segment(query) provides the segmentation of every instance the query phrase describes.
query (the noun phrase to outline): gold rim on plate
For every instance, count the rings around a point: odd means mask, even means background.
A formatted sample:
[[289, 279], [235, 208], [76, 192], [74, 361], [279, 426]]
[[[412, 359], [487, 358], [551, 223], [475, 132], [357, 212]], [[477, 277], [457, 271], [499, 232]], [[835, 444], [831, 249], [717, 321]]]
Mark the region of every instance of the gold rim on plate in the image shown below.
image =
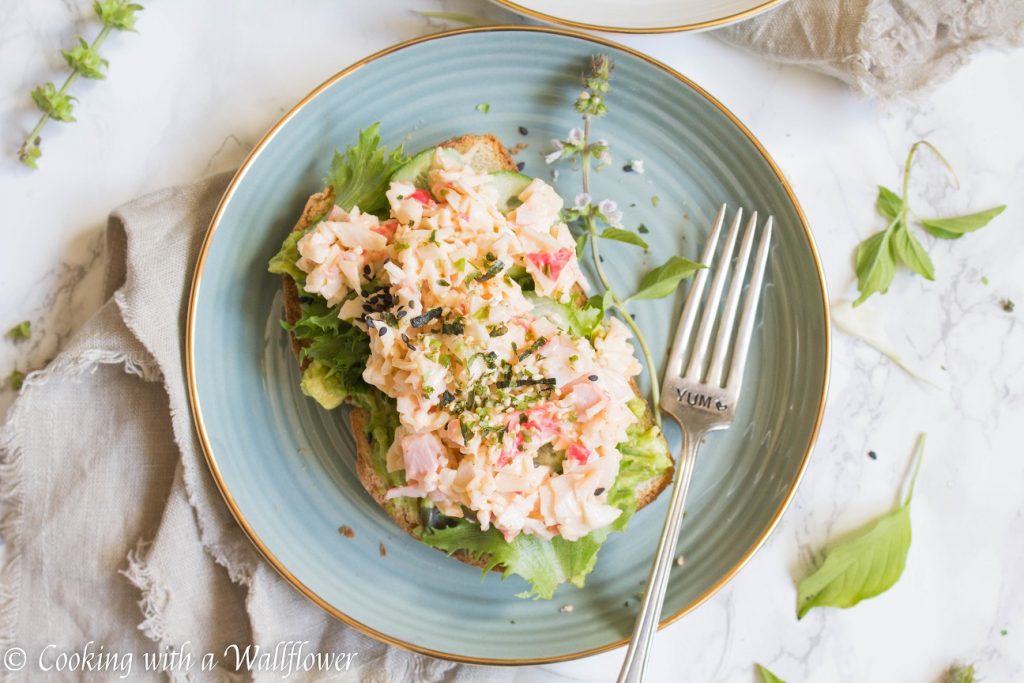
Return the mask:
[[704, 30], [723, 26], [742, 21], [782, 4], [788, 0], [768, 0], [752, 8], [717, 19], [674, 26], [660, 27], [638, 27], [630, 28], [592, 24], [566, 19], [527, 8], [511, 0], [493, 0], [498, 4], [514, 12], [537, 20], [583, 30], [612, 32], [630, 34], [653, 34]]
[[490, 665], [519, 665], [540, 664], [571, 660], [604, 652], [628, 644], [628, 638], [585, 650], [556, 656], [521, 659], [498, 659], [467, 656], [430, 649], [397, 639], [359, 622], [328, 603], [295, 577], [264, 544], [239, 509], [224, 481], [207, 435], [198, 398], [194, 359], [195, 316], [204, 265], [213, 237], [225, 208], [256, 157], [282, 127], [309, 102], [323, 91], [354, 71], [380, 58], [410, 46], [456, 35], [472, 33], [522, 31], [555, 34], [580, 39], [626, 52], [670, 74], [714, 105], [748, 138], [769, 165], [784, 188], [798, 215], [814, 260], [821, 289], [825, 335], [825, 366], [819, 406], [810, 438], [798, 471], [780, 506], [760, 536], [737, 563], [711, 587], [677, 612], [661, 620], [659, 629], [671, 624], [701, 605], [733, 578], [759, 549], [774, 529], [789, 504], [804, 473], [822, 421], [829, 374], [830, 334], [828, 300], [823, 270], [806, 218], [788, 182], [762, 145], [728, 109], [700, 87], [672, 68], [635, 50], [608, 40], [565, 29], [549, 27], [509, 26], [463, 28], [411, 39], [377, 52], [353, 64], [330, 78], [312, 91], [283, 116], [254, 147], [233, 177], [217, 207], [202, 245], [194, 272], [189, 298], [186, 335], [186, 366], [189, 398], [196, 429], [206, 460], [220, 492], [236, 520], [259, 551], [282, 576], [310, 600], [332, 616], [373, 638], [411, 651], [451, 661]]

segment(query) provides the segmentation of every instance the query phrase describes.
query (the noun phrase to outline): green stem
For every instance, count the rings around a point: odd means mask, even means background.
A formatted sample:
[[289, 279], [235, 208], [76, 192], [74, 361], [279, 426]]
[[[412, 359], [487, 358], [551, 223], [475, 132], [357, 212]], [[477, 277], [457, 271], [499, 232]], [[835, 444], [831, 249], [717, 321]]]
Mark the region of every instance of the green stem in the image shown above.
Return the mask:
[[[625, 302], [618, 297], [604, 271], [599, 250], [599, 237], [592, 217], [587, 217], [584, 222], [589, 235], [592, 258], [596, 273], [603, 287], [612, 297], [612, 307], [630, 328], [639, 346], [647, 366], [651, 384], [651, 407], [655, 422], [660, 429], [662, 425], [660, 410], [660, 389], [656, 376], [656, 367], [645, 338], [632, 316], [626, 308]], [[586, 149], [589, 143], [590, 118], [585, 116], [584, 125], [582, 164], [581, 170], [583, 191], [589, 194], [589, 181], [590, 157]]]
[[[19, 151], [19, 159], [25, 161], [28, 156], [28, 149], [32, 147], [38, 147], [36, 141], [38, 137], [45, 125], [51, 118], [49, 114], [44, 112], [35, 126], [26, 137]], [[90, 46], [91, 50], [98, 50], [110, 32], [112, 27], [105, 24]], [[77, 69], [73, 69], [59, 90], [58, 95], [63, 96], [74, 82], [78, 79], [80, 73]]]
[[584, 193], [589, 194], [589, 181], [590, 161], [589, 150], [588, 150], [590, 126], [591, 121], [589, 116], [584, 116], [584, 131], [583, 140], [582, 167], [582, 184]]

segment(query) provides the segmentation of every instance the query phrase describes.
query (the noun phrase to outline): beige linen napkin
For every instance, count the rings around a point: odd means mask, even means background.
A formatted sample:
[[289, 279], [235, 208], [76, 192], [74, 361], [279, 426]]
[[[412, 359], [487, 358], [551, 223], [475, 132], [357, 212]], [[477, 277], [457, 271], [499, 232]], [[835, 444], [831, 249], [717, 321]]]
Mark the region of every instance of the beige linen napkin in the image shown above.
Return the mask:
[[837, 77], [870, 96], [890, 97], [911, 91], [948, 77], [976, 50], [987, 45], [1009, 47], [1024, 44], [1024, 0], [792, 0], [777, 9], [751, 20], [716, 31], [717, 37], [777, 61], [809, 67]]
[[[119, 654], [95, 680], [114, 680], [125, 670], [124, 655], [132, 652], [131, 678], [164, 679], [144, 669], [144, 652], [177, 652], [181, 658], [171, 680], [282, 680], [282, 670], [231, 674], [233, 655], [223, 656], [227, 647], [258, 644], [268, 651], [287, 641], [306, 641], [305, 652], [356, 653], [352, 672], [327, 676], [319, 672], [291, 674], [286, 680], [397, 681], [503, 681], [513, 677], [509, 669], [460, 666], [387, 647], [332, 619], [298, 593], [263, 560], [233, 520], [213, 482], [193, 430], [186, 389], [182, 343], [189, 285], [197, 253], [211, 216], [231, 175], [223, 174], [192, 185], [158, 192], [121, 207], [110, 216], [107, 233], [107, 302], [46, 368], [30, 375], [0, 434], [0, 531], [5, 543], [5, 563], [0, 576], [0, 653], [20, 647], [27, 657], [19, 675], [2, 670], [4, 678], [38, 679], [40, 653], [46, 666], [54, 666], [58, 652]], [[212, 652], [221, 663], [214, 671], [200, 671], [203, 654]], [[66, 671], [57, 679], [77, 680], [86, 676]]]

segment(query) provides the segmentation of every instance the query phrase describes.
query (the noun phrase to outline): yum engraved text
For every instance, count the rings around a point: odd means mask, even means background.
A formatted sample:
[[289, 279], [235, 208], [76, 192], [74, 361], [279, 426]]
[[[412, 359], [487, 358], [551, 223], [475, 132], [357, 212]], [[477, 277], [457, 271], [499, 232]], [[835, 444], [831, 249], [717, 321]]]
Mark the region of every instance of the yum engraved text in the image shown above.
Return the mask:
[[717, 399], [709, 395], [701, 393], [693, 392], [687, 389], [675, 388], [677, 400], [681, 403], [685, 401], [690, 406], [702, 408], [710, 410], [714, 409], [720, 412], [724, 411], [728, 409], [728, 405]]

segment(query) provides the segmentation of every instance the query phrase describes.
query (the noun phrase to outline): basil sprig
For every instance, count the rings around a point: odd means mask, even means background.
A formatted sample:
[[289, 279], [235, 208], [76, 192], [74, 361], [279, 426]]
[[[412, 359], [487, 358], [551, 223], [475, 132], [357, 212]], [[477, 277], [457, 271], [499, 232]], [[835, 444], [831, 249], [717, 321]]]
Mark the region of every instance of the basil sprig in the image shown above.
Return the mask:
[[49, 120], [68, 122], [76, 121], [73, 114], [75, 98], [67, 92], [79, 76], [90, 79], [104, 79], [108, 61], [100, 56], [99, 49], [111, 30], [134, 31], [137, 12], [143, 9], [141, 5], [125, 0], [97, 0], [92, 7], [104, 26], [91, 44], [83, 38], [78, 37], [78, 45], [61, 52], [71, 71], [59, 90], [53, 83], [47, 82], [36, 87], [31, 93], [32, 99], [42, 114], [38, 122], [24, 140], [18, 152], [18, 160], [32, 168], [37, 168], [37, 161], [41, 156], [41, 131]]
[[935, 269], [932, 260], [911, 229], [911, 220], [916, 220], [931, 235], [944, 239], [955, 239], [984, 227], [1005, 209], [1004, 205], [961, 216], [922, 219], [913, 215], [909, 208], [908, 193], [910, 169], [918, 148], [925, 146], [932, 150], [952, 173], [950, 165], [932, 144], [922, 140], [914, 144], [908, 153], [903, 172], [902, 195], [880, 185], [875, 207], [889, 222], [885, 229], [874, 234], [862, 242], [855, 251], [854, 262], [860, 295], [853, 305], [858, 306], [876, 292], [886, 293], [900, 264], [930, 280], [935, 280]]
[[871, 523], [860, 531], [828, 552], [822, 565], [798, 584], [797, 615], [800, 620], [814, 607], [852, 607], [862, 600], [879, 595], [893, 586], [902, 574], [911, 542], [910, 504], [923, 453], [925, 434], [918, 437], [912, 458], [913, 470], [907, 493], [896, 509]]

